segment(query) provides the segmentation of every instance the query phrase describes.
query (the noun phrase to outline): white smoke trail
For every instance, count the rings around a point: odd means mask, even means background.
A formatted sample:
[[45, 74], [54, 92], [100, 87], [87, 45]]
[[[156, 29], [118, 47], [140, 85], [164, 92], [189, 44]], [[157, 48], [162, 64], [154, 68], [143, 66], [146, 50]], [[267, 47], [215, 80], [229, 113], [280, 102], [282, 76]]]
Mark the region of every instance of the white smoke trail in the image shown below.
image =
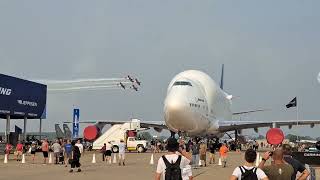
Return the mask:
[[50, 89], [49, 87], [48, 91], [50, 92], [61, 91], [70, 91], [85, 90], [94, 90], [109, 89], [107, 90], [112, 89], [120, 89], [120, 87], [118, 86], [81, 86], [83, 87], [78, 87], [62, 88], [54, 88]]
[[317, 77], [318, 82], [320, 83], [320, 71]]
[[[75, 90], [76, 89], [91, 89], [88, 87], [99, 88], [116, 87], [120, 87], [120, 83], [116, 82], [102, 83], [104, 82], [87, 82], [89, 83], [71, 84], [51, 84], [47, 85], [48, 90], [55, 89]], [[125, 87], [129, 87], [131, 83], [129, 82], [121, 82]]]
[[[80, 83], [69, 83], [63, 84], [59, 83], [55, 84], [49, 84], [46, 86], [51, 87], [58, 87], [67, 86], [71, 87], [82, 86], [91, 86], [108, 85], [118, 85], [121, 83], [119, 82], [82, 82]], [[132, 84], [131, 82], [121, 82], [123, 85]]]
[[78, 83], [82, 83], [87, 82], [85, 83], [92, 82], [107, 82], [114, 81], [119, 82], [123, 81], [125, 82], [129, 80], [126, 78], [98, 78], [96, 79], [83, 79], [67, 80], [33, 80], [33, 81], [46, 84], [69, 84]]

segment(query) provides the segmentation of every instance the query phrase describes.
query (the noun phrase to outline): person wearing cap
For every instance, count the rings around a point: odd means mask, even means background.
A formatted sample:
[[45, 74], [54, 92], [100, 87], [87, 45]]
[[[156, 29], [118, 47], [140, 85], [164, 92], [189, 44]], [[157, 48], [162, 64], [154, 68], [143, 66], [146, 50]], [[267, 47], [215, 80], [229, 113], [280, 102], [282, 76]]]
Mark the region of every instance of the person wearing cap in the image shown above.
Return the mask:
[[59, 162], [59, 156], [61, 149], [61, 145], [59, 144], [59, 140], [55, 140], [55, 142], [51, 147], [51, 149], [53, 149], [55, 160], [55, 164], [58, 164]]
[[[180, 167], [182, 180], [192, 180], [192, 174], [191, 167], [189, 166], [191, 158], [187, 156], [187, 155], [186, 151], [179, 149], [179, 144], [175, 138], [169, 138], [167, 142], [166, 148], [168, 151], [168, 153], [159, 158], [156, 171], [155, 180], [165, 180], [166, 171], [166, 167], [165, 160], [166, 160], [172, 164], [176, 163], [179, 158], [180, 160]], [[182, 154], [180, 155], [177, 154]]]
[[[303, 180], [307, 179], [310, 174], [310, 172], [306, 169], [304, 165], [297, 160], [292, 157], [292, 149], [290, 145], [289, 144], [286, 144], [282, 145], [282, 148], [284, 156], [284, 160], [293, 167], [294, 171], [293, 176], [292, 174], [291, 180], [295, 180], [296, 178], [299, 180]], [[297, 173], [300, 172], [300, 176], [297, 178]]]

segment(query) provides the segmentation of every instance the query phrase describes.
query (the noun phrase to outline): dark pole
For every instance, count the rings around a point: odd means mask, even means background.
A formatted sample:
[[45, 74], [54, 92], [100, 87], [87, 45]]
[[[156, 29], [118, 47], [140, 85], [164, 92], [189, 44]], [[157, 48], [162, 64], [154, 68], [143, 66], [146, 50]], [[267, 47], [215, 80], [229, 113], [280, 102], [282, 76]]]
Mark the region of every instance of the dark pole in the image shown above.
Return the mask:
[[6, 142], [9, 143], [10, 143], [9, 134], [10, 136], [10, 115], [7, 115], [6, 124]]
[[39, 140], [43, 139], [41, 138], [42, 134], [42, 118], [40, 118], [39, 131], [40, 139]]
[[27, 121], [27, 116], [25, 116], [24, 119], [24, 127], [23, 136], [23, 140], [26, 141], [26, 135]]
[[238, 130], [235, 130], [235, 141], [237, 144], [238, 138]]

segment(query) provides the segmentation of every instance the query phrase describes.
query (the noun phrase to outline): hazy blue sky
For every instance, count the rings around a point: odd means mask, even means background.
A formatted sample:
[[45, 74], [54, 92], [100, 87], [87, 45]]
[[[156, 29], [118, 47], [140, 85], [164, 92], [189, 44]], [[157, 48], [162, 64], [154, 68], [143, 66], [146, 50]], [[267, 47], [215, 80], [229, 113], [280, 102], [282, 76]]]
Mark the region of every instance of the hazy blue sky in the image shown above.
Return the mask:
[[[85, 91], [73, 93], [60, 93], [48, 94], [48, 117], [43, 128], [45, 131], [54, 130], [54, 124], [71, 119], [73, 104], [81, 109], [81, 119], [89, 120], [102, 119], [113, 119], [126, 120], [133, 116], [146, 120], [163, 120], [163, 102], [168, 84], [175, 74], [188, 69], [202, 70], [219, 81], [221, 64], [225, 63], [225, 88], [228, 93], [241, 97], [233, 101], [232, 111], [239, 111], [260, 108], [271, 108], [272, 111], [247, 115], [245, 119], [266, 120], [284, 120], [295, 119], [295, 108], [286, 110], [284, 105], [297, 95], [301, 119], [319, 119], [320, 85], [317, 81], [317, 76], [320, 70], [320, 20], [320, 1], [313, 0], [307, 1], [292, 0], [280, 1], [206, 1], [182, 0], [172, 1], [168, 0], [154, 1], [147, 0], [107, 1], [52, 1], [38, 0], [22, 1], [0, 1], [0, 72], [28, 79], [55, 79], [66, 80], [78, 78], [97, 78], [120, 77], [130, 74], [138, 76], [144, 84], [140, 92], [115, 90]], [[304, 135], [320, 136], [318, 127], [311, 130], [307, 129], [291, 130]], [[38, 121], [29, 121], [28, 131], [38, 130]], [[4, 119], [0, 123], [1, 131], [4, 131]]]

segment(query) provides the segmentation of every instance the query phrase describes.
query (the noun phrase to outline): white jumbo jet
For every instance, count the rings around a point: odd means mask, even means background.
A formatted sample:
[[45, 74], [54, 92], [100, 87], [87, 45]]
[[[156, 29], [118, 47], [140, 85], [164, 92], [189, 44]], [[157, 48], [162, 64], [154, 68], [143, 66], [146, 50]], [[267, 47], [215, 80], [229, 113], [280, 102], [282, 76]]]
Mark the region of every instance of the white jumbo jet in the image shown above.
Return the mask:
[[169, 130], [173, 132], [181, 132], [186, 134], [189, 136], [205, 136], [207, 135], [219, 137], [223, 136], [225, 132], [232, 131], [239, 132], [243, 129], [253, 128], [256, 132], [259, 127], [274, 127], [287, 126], [290, 128], [294, 125], [310, 125], [311, 129], [316, 124], [320, 124], [320, 120], [293, 120], [271, 121], [233, 121], [231, 116], [236, 115], [260, 111], [263, 109], [243, 112], [232, 113], [231, 108], [232, 95], [229, 95], [223, 91], [223, 76], [224, 66], [222, 66], [222, 73], [220, 86], [217, 85], [213, 79], [203, 72], [195, 70], [188, 70], [180, 73], [172, 79], [167, 90], [167, 96], [164, 102], [164, 113], [165, 123]]

